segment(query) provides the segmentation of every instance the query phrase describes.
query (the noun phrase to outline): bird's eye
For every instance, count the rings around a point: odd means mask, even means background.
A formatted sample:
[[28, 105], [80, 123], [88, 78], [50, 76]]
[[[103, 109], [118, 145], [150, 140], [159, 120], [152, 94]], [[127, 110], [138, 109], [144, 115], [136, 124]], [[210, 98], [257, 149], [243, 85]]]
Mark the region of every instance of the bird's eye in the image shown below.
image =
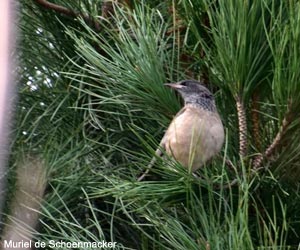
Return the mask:
[[182, 86], [187, 86], [188, 81], [187, 83], [187, 81], [184, 81], [182, 82], [181, 83]]

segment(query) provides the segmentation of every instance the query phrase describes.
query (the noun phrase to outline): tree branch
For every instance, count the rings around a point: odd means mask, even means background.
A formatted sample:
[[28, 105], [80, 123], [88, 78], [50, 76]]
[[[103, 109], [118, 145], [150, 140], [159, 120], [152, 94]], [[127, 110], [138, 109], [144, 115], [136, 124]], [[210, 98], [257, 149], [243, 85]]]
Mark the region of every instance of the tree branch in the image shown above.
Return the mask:
[[63, 6], [58, 5], [53, 3], [51, 3], [46, 0], [34, 0], [36, 3], [42, 6], [47, 9], [50, 9], [63, 14], [69, 16], [76, 17], [80, 14], [74, 11]]
[[291, 103], [290, 105], [289, 103], [287, 112], [283, 120], [282, 121], [280, 128], [273, 141], [265, 151], [264, 153], [257, 156], [256, 157], [254, 160], [253, 164], [253, 168], [256, 169], [260, 167], [262, 163], [265, 158], [269, 158], [273, 155], [276, 150], [280, 145], [286, 132], [287, 132], [289, 126], [293, 120], [293, 116], [291, 110]]
[[98, 20], [96, 20], [87, 14], [81, 13], [68, 8], [63, 6], [52, 3], [46, 0], [34, 0], [37, 4], [47, 9], [49, 9], [54, 11], [74, 18], [79, 17], [83, 18], [84, 21], [89, 24], [92, 24], [98, 32], [100, 29], [100, 25]]

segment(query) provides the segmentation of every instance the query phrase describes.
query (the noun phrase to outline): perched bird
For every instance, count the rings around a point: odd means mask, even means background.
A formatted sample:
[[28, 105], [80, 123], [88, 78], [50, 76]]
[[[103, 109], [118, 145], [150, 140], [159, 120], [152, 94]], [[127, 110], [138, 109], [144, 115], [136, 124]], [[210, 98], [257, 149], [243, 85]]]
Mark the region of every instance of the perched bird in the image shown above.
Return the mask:
[[[164, 85], [176, 90], [180, 94], [184, 101], [184, 106], [177, 114], [172, 121], [165, 134], [156, 153], [157, 156], [161, 156], [164, 152], [171, 156], [185, 167], [193, 171], [197, 170], [220, 151], [224, 141], [224, 129], [216, 107], [213, 95], [208, 89], [199, 82], [195, 80], [183, 80], [176, 83], [168, 83]], [[148, 173], [155, 161], [156, 157], [154, 157], [150, 163], [146, 172], [137, 179], [141, 181]]]

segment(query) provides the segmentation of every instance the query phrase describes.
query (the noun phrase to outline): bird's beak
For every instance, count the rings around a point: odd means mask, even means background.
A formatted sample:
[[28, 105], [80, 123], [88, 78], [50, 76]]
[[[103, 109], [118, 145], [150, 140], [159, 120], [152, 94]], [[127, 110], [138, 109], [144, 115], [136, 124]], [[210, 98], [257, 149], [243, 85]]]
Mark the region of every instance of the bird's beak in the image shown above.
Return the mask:
[[177, 83], [177, 82], [175, 83], [165, 83], [164, 86], [167, 86], [174, 89], [180, 89], [184, 87], [183, 85]]

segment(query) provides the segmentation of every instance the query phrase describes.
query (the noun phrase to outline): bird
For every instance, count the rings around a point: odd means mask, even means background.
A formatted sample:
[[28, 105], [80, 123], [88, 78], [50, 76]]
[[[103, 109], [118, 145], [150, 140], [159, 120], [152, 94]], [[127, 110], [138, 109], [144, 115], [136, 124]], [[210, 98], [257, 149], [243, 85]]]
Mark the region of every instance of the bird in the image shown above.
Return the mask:
[[139, 182], [147, 175], [154, 164], [157, 158], [161, 156], [165, 153], [172, 157], [184, 167], [194, 172], [200, 168], [216, 155], [219, 153], [224, 142], [224, 128], [219, 114], [216, 107], [214, 96], [203, 84], [203, 83], [196, 80], [188, 80], [190, 79], [172, 83], [163, 84], [178, 92], [184, 101], [184, 105], [180, 111], [174, 117], [164, 135], [155, 154], [147, 168], [147, 169], [138, 179]]

